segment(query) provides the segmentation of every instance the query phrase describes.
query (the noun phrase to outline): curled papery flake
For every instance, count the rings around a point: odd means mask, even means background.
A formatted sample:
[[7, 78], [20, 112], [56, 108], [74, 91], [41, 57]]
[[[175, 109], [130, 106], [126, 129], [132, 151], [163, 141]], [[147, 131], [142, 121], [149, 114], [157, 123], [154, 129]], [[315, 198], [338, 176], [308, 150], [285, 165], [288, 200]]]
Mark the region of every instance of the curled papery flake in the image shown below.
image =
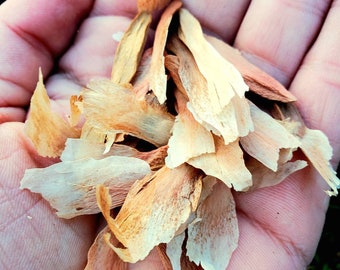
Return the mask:
[[[187, 255], [189, 259], [207, 270], [221, 270], [226, 268], [233, 252], [237, 247], [239, 235], [238, 225], [236, 215], [235, 203], [230, 189], [219, 180], [213, 187], [211, 192], [200, 204], [197, 210], [197, 221], [188, 226], [188, 237], [186, 245], [187, 251]], [[203, 183], [203, 190], [205, 186]]]
[[244, 191], [248, 189], [252, 184], [252, 178], [250, 173], [248, 169], [246, 168], [243, 157], [243, 153], [238, 140], [227, 145], [225, 145], [222, 138], [215, 136], [214, 139], [215, 143], [216, 151], [215, 153], [208, 153], [192, 158], [188, 160], [188, 164], [201, 169], [208, 175], [215, 177], [219, 179], [225, 183], [229, 188], [234, 187], [235, 190], [240, 191]]
[[40, 193], [50, 204], [53, 208], [57, 210], [57, 216], [64, 218], [71, 218], [79, 215], [92, 214], [100, 212], [96, 200], [95, 186], [101, 184], [107, 186], [112, 197], [113, 207], [121, 206], [128, 191], [135, 181], [142, 178], [151, 171], [149, 166], [145, 161], [131, 157], [111, 156], [103, 159], [97, 160], [91, 158], [57, 163], [46, 168], [27, 169], [21, 183], [21, 188], [26, 188], [36, 193]]
[[[148, 176], [136, 182], [130, 190], [120, 211], [115, 219], [111, 218], [109, 209], [111, 202], [106, 189], [102, 186], [98, 186], [97, 197], [98, 203], [109, 226], [112, 232], [125, 248], [121, 248], [112, 245], [108, 242], [112, 249], [125, 261], [134, 263], [145, 258], [154, 247], [161, 243], [167, 243], [174, 237], [176, 232], [183, 223], [185, 223], [192, 211], [196, 209], [199, 199], [202, 187], [200, 171], [188, 165], [184, 164], [174, 169], [164, 167], [156, 172], [153, 176]], [[108, 234], [107, 239], [111, 238]]]
[[165, 160], [166, 164], [169, 168], [173, 168], [178, 166], [182, 164], [190, 159], [194, 157], [200, 156], [202, 154], [215, 152], [215, 148], [213, 136], [210, 132], [196, 121], [190, 112], [186, 107], [186, 100], [183, 94], [176, 90], [177, 104], [179, 113], [176, 118], [173, 128], [172, 135], [169, 141], [168, 155]]
[[[122, 261], [114, 251], [109, 247], [104, 239], [104, 235], [110, 232], [108, 225], [100, 231], [90, 249], [89, 248], [87, 264], [84, 270], [94, 270], [98, 269], [109, 270], [128, 270], [128, 263]], [[118, 240], [111, 238], [112, 244], [118, 244]]]
[[241, 74], [246, 84], [249, 86], [250, 90], [263, 97], [267, 99], [280, 101], [281, 102], [289, 102], [296, 101], [296, 99], [282, 84], [265, 72], [251, 63], [237, 50], [221, 40], [211, 36], [205, 36], [209, 42], [209, 43], [213, 45], [223, 57], [233, 64]]
[[64, 148], [66, 139], [69, 137], [79, 137], [80, 133], [78, 129], [73, 127], [57, 113], [52, 111], [49, 98], [45, 87], [43, 83], [43, 77], [40, 69], [39, 74], [39, 80], [35, 90], [31, 99], [30, 110], [25, 126], [25, 131], [26, 133], [33, 143], [39, 155], [50, 157], [59, 157]]
[[164, 60], [164, 51], [168, 33], [168, 29], [172, 19], [173, 14], [181, 7], [182, 3], [179, 1], [173, 1], [165, 10], [162, 15], [159, 22], [155, 33], [155, 37], [153, 49], [150, 69], [149, 74], [149, 86], [153, 91], [157, 97], [160, 104], [164, 103], [166, 99], [166, 94], [167, 86], [166, 88], [167, 80], [167, 76], [165, 71]]
[[325, 134], [318, 130], [314, 130], [305, 128], [305, 132], [301, 140], [302, 143], [301, 148], [304, 153], [311, 162], [315, 168], [320, 174], [327, 183], [332, 190], [325, 192], [330, 196], [336, 196], [340, 187], [340, 181], [330, 163], [332, 155], [332, 149], [327, 138]]
[[299, 160], [287, 162], [280, 164], [275, 172], [265, 166], [254, 158], [250, 158], [246, 161], [246, 165], [249, 171], [251, 172], [252, 176], [253, 185], [249, 189], [248, 191], [257, 190], [255, 189], [266, 187], [273, 186], [280, 183], [282, 181], [287, 177], [293, 173], [306, 167], [307, 166], [307, 162], [303, 160]]
[[266, 113], [261, 110], [249, 101], [251, 111], [251, 115], [254, 125], [254, 131], [249, 133], [247, 136], [240, 138], [240, 142], [244, 150], [250, 155], [258, 160], [273, 171], [277, 171], [280, 154], [287, 155], [287, 151], [279, 151], [282, 149], [287, 149], [296, 150], [301, 144], [299, 140], [297, 139], [290, 133], [276, 120]]
[[129, 85], [132, 79], [136, 72], [145, 44], [147, 36], [147, 32], [152, 19], [151, 13], [142, 12], [137, 14], [124, 34], [117, 48], [114, 60], [111, 76], [111, 80], [116, 83], [122, 85]]
[[83, 94], [83, 100], [84, 112], [86, 119], [88, 125], [100, 130], [104, 133], [116, 131], [120, 131], [145, 140], [157, 146], [166, 145], [169, 139], [174, 120], [174, 117], [160, 107], [151, 105], [142, 100], [138, 100], [134, 92], [105, 79], [92, 80], [88, 85]]
[[340, 180], [337, 176], [330, 162], [333, 154], [333, 150], [327, 137], [322, 131], [308, 128], [306, 127], [300, 114], [296, 107], [291, 104], [287, 104], [284, 106], [277, 106], [275, 110], [278, 110], [278, 115], [281, 115], [281, 124], [301, 142], [300, 148], [312, 164], [315, 169], [319, 172], [322, 177], [327, 183], [331, 189], [325, 192], [330, 196], [336, 196], [340, 187]]
[[207, 81], [209, 95], [209, 99], [216, 105], [210, 108], [214, 113], [220, 113], [226, 105], [228, 105], [232, 97], [236, 94], [240, 97], [243, 97], [248, 88], [238, 70], [230, 63], [221, 56], [204, 37], [201, 26], [197, 19], [193, 16], [185, 9], [180, 9], [180, 20], [179, 37], [189, 49], [195, 59], [201, 73]]
[[[203, 74], [195, 56], [181, 41], [174, 37], [169, 41], [168, 48], [175, 53], [179, 61], [178, 69], [169, 66], [170, 63], [176, 65], [174, 59], [168, 58], [167, 64], [171, 69], [171, 72], [179, 90], [184, 90], [190, 101], [187, 104], [188, 108], [198, 122], [208, 130], [216, 134], [223, 137], [226, 144], [230, 142], [235, 141], [238, 137], [247, 135], [253, 128], [253, 124], [251, 119], [249, 106], [243, 94], [241, 96], [235, 95], [234, 88], [239, 84], [245, 83], [240, 75], [236, 78], [228, 75], [228, 71], [221, 77], [216, 76], [214, 72], [207, 74]], [[207, 58], [212, 57], [206, 49], [201, 52]], [[226, 96], [227, 91], [231, 91], [230, 96]], [[227, 86], [228, 82], [231, 85], [222, 88], [222, 84]], [[223, 66], [215, 69], [225, 69]], [[176, 69], [178, 73], [178, 78], [176, 75]], [[214, 86], [209, 86], [210, 83]]]

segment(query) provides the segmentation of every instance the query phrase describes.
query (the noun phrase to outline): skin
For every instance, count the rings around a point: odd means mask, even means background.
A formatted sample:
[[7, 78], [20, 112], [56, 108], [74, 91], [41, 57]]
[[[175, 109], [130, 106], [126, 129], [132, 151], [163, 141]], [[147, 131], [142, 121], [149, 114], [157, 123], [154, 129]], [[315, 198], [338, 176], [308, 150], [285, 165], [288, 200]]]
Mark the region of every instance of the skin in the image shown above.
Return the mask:
[[[113, 33], [125, 30], [136, 11], [135, 1], [126, 0], [68, 1], [57, 0], [45, 1], [8, 0], [0, 8], [0, 123], [0, 269], [83, 269], [86, 264], [87, 252], [95, 237], [99, 222], [95, 216], [63, 220], [56, 217], [53, 209], [38, 195], [19, 189], [19, 183], [26, 168], [47, 166], [56, 161], [38, 157], [23, 131], [28, 105], [38, 78], [38, 67], [42, 68], [48, 92], [53, 102], [52, 107], [66, 114], [69, 95], [76, 93], [90, 78], [98, 76], [109, 76], [116, 44], [111, 37]], [[184, 1], [184, 5], [198, 18], [209, 33], [213, 33], [241, 50], [247, 58], [283, 83], [298, 99], [297, 105], [308, 127], [322, 130], [327, 135], [334, 150], [332, 163], [335, 168], [340, 160], [340, 126], [335, 124], [340, 120], [338, 105], [340, 101], [340, 50], [340, 8], [339, 1], [283, 0], [272, 1], [258, 0], [251, 1], [239, 0], [193, 1]], [[327, 186], [317, 173], [309, 167], [293, 175], [278, 185], [248, 193], [235, 194], [240, 232], [239, 247], [234, 252], [228, 269], [304, 269], [312, 260], [321, 234], [329, 199], [324, 192]], [[159, 269], [158, 253], [152, 252], [145, 262], [130, 267], [132, 269]]]

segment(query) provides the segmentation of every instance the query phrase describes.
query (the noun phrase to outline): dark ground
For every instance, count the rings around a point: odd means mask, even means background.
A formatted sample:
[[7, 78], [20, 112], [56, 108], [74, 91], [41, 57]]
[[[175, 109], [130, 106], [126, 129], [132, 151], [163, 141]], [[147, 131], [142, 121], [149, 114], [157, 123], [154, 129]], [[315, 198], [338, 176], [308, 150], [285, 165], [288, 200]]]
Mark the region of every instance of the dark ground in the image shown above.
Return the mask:
[[[340, 269], [340, 217], [340, 194], [336, 197], [331, 197], [330, 203], [326, 217], [326, 220], [321, 238], [318, 247], [316, 254], [312, 262], [308, 268], [308, 270], [336, 270]], [[340, 175], [338, 168], [338, 176]]]

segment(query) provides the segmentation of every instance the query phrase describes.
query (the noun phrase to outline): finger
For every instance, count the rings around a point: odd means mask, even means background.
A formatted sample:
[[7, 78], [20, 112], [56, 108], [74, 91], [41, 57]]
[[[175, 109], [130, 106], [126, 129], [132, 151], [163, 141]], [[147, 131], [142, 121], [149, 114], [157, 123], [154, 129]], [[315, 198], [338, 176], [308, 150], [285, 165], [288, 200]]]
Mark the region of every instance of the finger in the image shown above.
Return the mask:
[[0, 35], [2, 40], [7, 42], [1, 42], [0, 49], [0, 107], [19, 107], [27, 105], [28, 102], [37, 80], [37, 70], [40, 65], [47, 74], [52, 69], [54, 61], [68, 45], [77, 28], [78, 24], [90, 9], [92, 5], [92, 1], [64, 1], [58, 0], [48, 1], [38, 0], [34, 1], [16, 0], [10, 0], [1, 5], [0, 10]]
[[48, 81], [46, 81], [46, 86], [48, 94], [53, 101], [53, 110], [58, 111], [63, 115], [69, 114], [69, 101], [70, 95], [77, 95], [85, 85], [92, 79], [98, 77], [103, 77], [110, 78], [114, 55], [119, 41], [113, 39], [113, 34], [125, 31], [130, 23], [130, 19], [124, 17], [110, 16], [97, 16], [86, 19], [81, 26], [74, 43], [66, 53], [60, 59], [57, 73], [49, 77]]
[[89, 17], [84, 20], [80, 26], [77, 34], [72, 45], [69, 49], [60, 59], [57, 73], [50, 77], [46, 83], [47, 90], [50, 97], [54, 100], [58, 102], [57, 110], [61, 111], [68, 107], [68, 101], [71, 94], [77, 94], [92, 79], [98, 77], [104, 77], [109, 78], [111, 75], [112, 66], [115, 53], [119, 40], [113, 36], [122, 33], [128, 28], [131, 21], [131, 17], [135, 17], [137, 10], [136, 1], [120, 1], [113, 2], [105, 0], [97, 0], [94, 5]]
[[340, 34], [339, 30], [340, 20], [340, 1], [334, 1], [323, 26], [319, 36], [309, 52], [306, 56], [291, 86], [291, 90], [298, 99], [298, 106], [307, 125], [311, 128], [319, 129], [326, 133], [333, 148], [334, 157], [333, 158], [333, 163], [335, 166], [339, 163], [340, 157], [340, 112], [339, 108], [340, 100]]
[[[249, 5], [250, 0], [224, 0], [210, 1], [206, 0], [202, 1], [188, 0], [183, 0], [183, 7], [188, 9], [195, 16], [199, 19], [206, 31], [213, 33], [217, 35], [229, 43], [233, 41], [234, 39], [243, 17]], [[100, 14], [107, 15], [118, 15], [131, 18], [137, 13], [137, 6], [136, 1], [115, 1], [113, 4], [108, 1], [96, 1], [92, 14], [96, 15]]]
[[119, 16], [126, 17], [131, 19], [136, 15], [138, 11], [137, 6], [137, 1], [135, 0], [118, 0], [111, 2], [113, 1], [103, 0], [96, 0], [90, 15], [95, 17], [100, 16]]
[[249, 5], [250, 1], [248, 0], [223, 0], [209, 1], [183, 0], [184, 7], [188, 9], [192, 14], [198, 18], [204, 28], [208, 31], [216, 34], [220, 37], [226, 42], [231, 43], [234, 39], [241, 23], [243, 17]]
[[235, 46], [241, 50], [249, 60], [257, 65], [276, 78], [282, 83], [288, 87], [300, 63], [306, 52], [311, 45], [319, 31], [331, 1], [320, 1], [308, 0], [296, 1], [292, 0], [276, 1], [254, 0], [251, 4], [241, 25], [235, 41]]

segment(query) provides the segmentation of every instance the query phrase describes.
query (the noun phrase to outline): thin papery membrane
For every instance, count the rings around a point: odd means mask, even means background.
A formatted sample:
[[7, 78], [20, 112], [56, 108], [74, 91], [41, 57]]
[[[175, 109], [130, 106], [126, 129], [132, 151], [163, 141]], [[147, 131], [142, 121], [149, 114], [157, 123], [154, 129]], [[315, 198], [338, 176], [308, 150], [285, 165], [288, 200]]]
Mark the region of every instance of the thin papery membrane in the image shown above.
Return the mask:
[[191, 165], [204, 171], [207, 175], [215, 177], [219, 179], [226, 184], [229, 188], [233, 187], [236, 191], [244, 191], [248, 189], [252, 184], [252, 178], [250, 173], [248, 169], [246, 168], [243, 157], [243, 153], [238, 140], [235, 141], [226, 145], [224, 143], [223, 139], [214, 135], [214, 139], [216, 151], [215, 153], [208, 153], [200, 155], [201, 156], [191, 158], [187, 163]]
[[[189, 100], [187, 106], [190, 111], [198, 123], [199, 123], [209, 131], [223, 137], [226, 144], [235, 140], [241, 136], [246, 136], [249, 132], [253, 130], [253, 124], [251, 119], [249, 106], [244, 96], [244, 91], [241, 96], [235, 94], [234, 87], [240, 87], [236, 84], [244, 83], [241, 75], [229, 78], [229, 83], [233, 86], [226, 86], [222, 88], [226, 76], [230, 76], [227, 69], [222, 77], [218, 77], [213, 71], [208, 74], [203, 74], [200, 66], [198, 65], [196, 56], [180, 41], [174, 37], [169, 42], [168, 48], [175, 53], [178, 58], [178, 69], [176, 70], [176, 62], [169, 58], [168, 65], [172, 64], [173, 68], [171, 70], [178, 89], [186, 94]], [[201, 51], [205, 58], [217, 57], [221, 59], [223, 58], [216, 52], [210, 55], [209, 50]], [[226, 91], [232, 91], [231, 96], [227, 98], [229, 102], [225, 102], [226, 96], [224, 96]], [[222, 66], [215, 69], [222, 69], [226, 67]], [[196, 32], [186, 34], [190, 36]], [[213, 87], [209, 86], [209, 83], [215, 86]], [[177, 70], [178, 76], [176, 74]]]
[[[165, 159], [166, 164], [169, 168], [173, 168], [178, 166], [186, 162], [190, 159], [201, 155], [207, 153], [215, 153], [215, 147], [213, 135], [209, 131], [196, 121], [190, 111], [186, 108], [186, 104], [187, 100], [184, 95], [180, 92], [176, 90], [177, 106], [178, 114], [175, 121], [172, 132], [172, 136], [170, 138], [168, 143], [169, 147], [168, 151], [168, 155]], [[188, 138], [188, 140], [184, 140], [183, 138]]]
[[30, 110], [27, 120], [25, 123], [25, 131], [27, 135], [33, 143], [39, 155], [50, 157], [59, 157], [64, 148], [67, 138], [72, 137], [79, 137], [80, 133], [80, 130], [71, 126], [68, 122], [55, 112], [51, 108], [50, 100], [43, 82], [43, 78], [41, 70], [39, 70], [39, 80], [31, 99]]
[[[215, 185], [213, 185], [212, 190], [204, 200], [200, 203], [196, 212], [197, 220], [188, 226], [188, 237], [186, 245], [187, 255], [191, 261], [195, 262], [196, 265], [201, 265], [203, 269], [226, 269], [229, 263], [232, 253], [236, 248], [238, 243], [239, 235], [235, 204], [231, 191], [225, 184], [218, 180]], [[205, 181], [210, 181], [207, 177]], [[203, 180], [203, 190], [205, 187]]]
[[[125, 248], [119, 248], [108, 243], [111, 247], [124, 261], [133, 262], [144, 259], [153, 248], [161, 243], [167, 243], [174, 237], [177, 230], [188, 218], [191, 212], [196, 210], [201, 191], [201, 175], [200, 171], [188, 165], [184, 164], [174, 169], [164, 167], [156, 172], [153, 176], [145, 178], [135, 183], [130, 190], [120, 211], [114, 220], [110, 215], [109, 209], [111, 204], [106, 188], [98, 185], [97, 194], [98, 203], [109, 226], [112, 232]], [[107, 235], [108, 241], [111, 235]]]
[[96, 197], [95, 187], [99, 184], [105, 185], [110, 191], [112, 203], [112, 207], [121, 206], [132, 184], [138, 179], [140, 179], [151, 172], [149, 165], [145, 161], [131, 157], [110, 156], [99, 160], [91, 158], [82, 159], [73, 161], [60, 162], [45, 168], [35, 168], [26, 170], [20, 187], [29, 189], [33, 192], [39, 193], [50, 203], [53, 208], [57, 210], [57, 216], [64, 218], [71, 218], [79, 215], [92, 214], [100, 212], [97, 204]]
[[84, 113], [86, 117], [86, 123], [94, 128], [101, 130], [104, 134], [108, 131], [120, 131], [145, 140], [157, 146], [166, 145], [168, 141], [173, 124], [174, 118], [173, 116], [160, 107], [151, 105], [142, 100], [137, 99], [133, 91], [120, 86], [108, 80], [102, 79], [100, 80], [94, 80], [89, 83], [83, 94], [83, 101]]
[[275, 120], [269, 115], [261, 110], [251, 102], [249, 102], [251, 111], [251, 115], [254, 125], [254, 131], [249, 133], [247, 136], [240, 138], [240, 143], [245, 151], [251, 156], [258, 160], [268, 168], [275, 172], [278, 168], [280, 153], [284, 154], [285, 156], [286, 152], [280, 152], [281, 149], [291, 149], [296, 150], [301, 144], [299, 140], [297, 139], [282, 126], [279, 121]]

